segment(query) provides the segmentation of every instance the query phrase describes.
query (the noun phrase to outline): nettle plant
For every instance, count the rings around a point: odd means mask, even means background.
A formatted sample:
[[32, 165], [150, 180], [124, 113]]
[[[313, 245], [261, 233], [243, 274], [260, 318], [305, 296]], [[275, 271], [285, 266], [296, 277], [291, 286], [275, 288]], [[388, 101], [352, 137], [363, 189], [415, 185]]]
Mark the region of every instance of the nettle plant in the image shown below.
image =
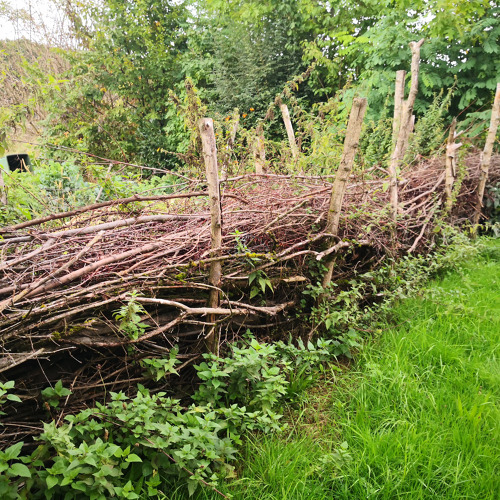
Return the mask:
[[72, 391], [66, 388], [64, 388], [61, 379], [52, 387], [48, 387], [42, 391], [42, 397], [46, 403], [50, 407], [57, 408], [59, 405], [62, 398], [70, 396], [72, 393]]
[[[438, 221], [434, 229], [438, 245], [433, 253], [401, 256], [398, 260], [388, 259], [386, 264], [375, 270], [356, 274], [346, 283], [332, 283], [325, 289], [319, 284], [309, 284], [303, 292], [302, 308], [307, 314], [302, 313], [305, 319], [317, 328], [321, 327], [327, 338], [333, 339], [334, 354], [351, 356], [352, 349], [360, 348], [360, 339], [359, 330], [370, 328], [380, 315], [390, 315], [394, 302], [415, 295], [429, 278], [449, 270], [460, 271], [460, 264], [475, 255], [481, 250], [481, 246], [470, 241], [468, 237], [454, 228]], [[311, 298], [314, 306], [307, 310], [307, 297]]]
[[144, 376], [151, 378], [157, 382], [161, 379], [166, 377], [171, 374], [179, 375], [175, 367], [175, 366], [181, 362], [176, 358], [179, 350], [177, 346], [171, 349], [168, 358], [145, 358], [140, 361], [141, 366], [145, 368]]
[[[273, 345], [259, 342], [248, 333], [247, 339], [238, 345], [232, 345], [230, 356], [222, 358], [206, 353], [204, 362], [195, 367], [201, 383], [193, 397], [194, 403], [186, 407], [163, 392], [153, 393], [140, 384], [135, 397], [129, 397], [122, 392], [110, 393], [111, 399], [107, 404], [100, 403], [75, 415], [67, 415], [62, 424], [46, 423], [39, 439], [42, 443], [31, 456], [20, 457], [21, 443], [4, 451], [0, 458], [0, 466], [5, 472], [0, 481], [1, 498], [81, 498], [104, 499], [112, 497], [134, 499], [149, 497], [167, 498], [173, 483], [184, 483], [191, 495], [200, 485], [215, 487], [221, 478], [234, 476], [234, 464], [244, 434], [249, 431], [278, 432], [284, 428], [279, 411], [282, 405], [312, 383], [321, 363], [332, 358], [332, 341], [299, 342], [297, 346], [280, 342]], [[140, 360], [157, 381], [175, 368], [177, 351], [173, 349], [167, 359]]]
[[[30, 469], [24, 464], [30, 461], [28, 457], [20, 457], [23, 442], [19, 442], [0, 452], [0, 498], [5, 499], [15, 499], [19, 498], [18, 492], [26, 480], [31, 477]], [[21, 402], [21, 400], [17, 395], [9, 393], [15, 386], [15, 381], [8, 381], [4, 383], [0, 382], [0, 409], [7, 401], [16, 402]], [[0, 415], [5, 415], [6, 412], [0, 411]]]

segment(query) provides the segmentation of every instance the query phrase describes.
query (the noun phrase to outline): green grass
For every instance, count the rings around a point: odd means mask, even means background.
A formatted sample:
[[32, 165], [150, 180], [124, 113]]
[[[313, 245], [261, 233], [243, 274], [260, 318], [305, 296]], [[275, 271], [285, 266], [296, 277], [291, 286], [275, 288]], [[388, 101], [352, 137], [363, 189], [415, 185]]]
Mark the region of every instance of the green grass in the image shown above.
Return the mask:
[[[424, 298], [403, 301], [394, 311], [395, 322], [385, 325], [381, 334], [370, 342], [360, 354], [354, 367], [310, 395], [299, 412], [295, 411], [288, 435], [255, 438], [246, 445], [242, 466], [237, 479], [221, 488], [236, 499], [412, 499], [432, 498], [494, 500], [500, 497], [500, 245], [493, 242], [487, 255], [467, 264], [462, 273], [451, 275], [429, 286]], [[205, 488], [198, 498], [221, 498]]]

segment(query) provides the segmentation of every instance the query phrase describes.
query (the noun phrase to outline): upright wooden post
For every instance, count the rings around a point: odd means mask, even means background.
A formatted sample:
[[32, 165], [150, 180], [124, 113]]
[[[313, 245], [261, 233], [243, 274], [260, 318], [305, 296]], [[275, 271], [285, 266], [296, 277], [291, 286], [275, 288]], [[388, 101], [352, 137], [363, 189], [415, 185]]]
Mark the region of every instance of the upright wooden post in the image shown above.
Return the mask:
[[230, 136], [228, 141], [228, 145], [231, 150], [234, 146], [235, 141], [237, 133], [239, 126], [240, 117], [238, 108], [233, 111], [233, 122]]
[[233, 149], [236, 137], [237, 132], [239, 127], [239, 123], [240, 117], [238, 109], [235, 109], [232, 116], [233, 120], [230, 135], [226, 145], [226, 149], [222, 166], [221, 173], [221, 180], [226, 180], [227, 176], [228, 167], [231, 156], [231, 152]]
[[395, 146], [390, 161], [388, 170], [389, 174], [391, 207], [392, 217], [395, 222], [398, 211], [398, 183], [397, 181], [398, 169], [406, 151], [412, 123], [412, 117], [413, 109], [418, 89], [418, 81], [420, 58], [420, 48], [425, 40], [423, 38], [418, 42], [411, 42], [410, 47], [412, 52], [411, 73], [411, 81], [410, 90], [408, 98], [403, 104], [401, 112], [401, 121]]
[[[213, 121], [211, 118], [202, 118], [199, 122], [199, 127], [202, 143], [202, 147], [206, 170], [206, 175], [208, 184], [209, 202], [211, 218], [211, 257], [219, 256], [222, 244], [222, 220], [217, 159], [217, 152]], [[220, 300], [220, 284], [222, 276], [222, 266], [220, 261], [215, 261], [210, 264], [209, 283], [213, 288], [210, 291], [207, 306], [211, 308], [218, 308]], [[215, 324], [216, 319], [214, 315], [209, 315], [209, 322], [214, 323], [209, 332], [205, 338], [206, 347], [208, 351], [218, 355], [219, 343], [219, 333]]]
[[[340, 218], [347, 182], [352, 169], [360, 138], [363, 120], [367, 105], [367, 98], [355, 98], [351, 109], [342, 156], [333, 184], [325, 231], [336, 237], [338, 233]], [[330, 284], [333, 272], [334, 262], [334, 256], [327, 262], [327, 271], [324, 276], [322, 285], [324, 289]]]
[[401, 124], [402, 112], [404, 101], [405, 80], [406, 72], [405, 70], [400, 70], [396, 72], [395, 92], [394, 99], [393, 131], [392, 136], [393, 149], [395, 147], [397, 140]]
[[486, 184], [488, 178], [491, 159], [494, 144], [497, 131], [500, 121], [500, 81], [497, 85], [491, 117], [489, 129], [484, 149], [481, 155], [480, 174], [479, 183], [477, 193], [476, 209], [473, 222], [474, 226], [474, 235], [476, 232], [481, 214], [483, 205], [483, 200]]
[[3, 176], [3, 171], [1, 167], [0, 168], [0, 204], [5, 205], [7, 205], [8, 201], [7, 198], [7, 194], [5, 186], [5, 184]]
[[445, 194], [446, 198], [445, 205], [445, 213], [449, 214], [451, 211], [453, 203], [452, 195], [453, 187], [456, 175], [456, 151], [461, 145], [461, 143], [456, 144], [455, 140], [460, 134], [456, 134], [456, 118], [454, 118], [450, 127], [447, 143], [446, 154], [445, 179]]
[[261, 175], [265, 173], [265, 162], [266, 158], [265, 154], [264, 135], [263, 128], [262, 124], [259, 124], [256, 129], [256, 135], [253, 147], [253, 153], [255, 165], [255, 173]]
[[298, 156], [299, 152], [294, 133], [293, 127], [291, 121], [289, 112], [287, 104], [281, 103], [280, 107], [288, 138], [293, 158], [296, 159]]

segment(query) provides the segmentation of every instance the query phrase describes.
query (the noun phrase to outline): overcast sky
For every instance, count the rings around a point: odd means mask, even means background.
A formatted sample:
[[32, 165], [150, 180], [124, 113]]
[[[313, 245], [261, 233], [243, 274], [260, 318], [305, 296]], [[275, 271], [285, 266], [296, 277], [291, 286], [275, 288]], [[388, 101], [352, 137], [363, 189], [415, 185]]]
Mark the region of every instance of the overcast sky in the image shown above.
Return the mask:
[[65, 17], [63, 13], [59, 11], [51, 0], [0, 0], [0, 4], [6, 4], [16, 11], [24, 10], [31, 15], [35, 22], [35, 26], [31, 23], [25, 23], [21, 15], [14, 15], [13, 19], [9, 19], [4, 16], [0, 17], [0, 38], [5, 39], [11, 39], [26, 38], [35, 41], [43, 41], [59, 35], [65, 26]]

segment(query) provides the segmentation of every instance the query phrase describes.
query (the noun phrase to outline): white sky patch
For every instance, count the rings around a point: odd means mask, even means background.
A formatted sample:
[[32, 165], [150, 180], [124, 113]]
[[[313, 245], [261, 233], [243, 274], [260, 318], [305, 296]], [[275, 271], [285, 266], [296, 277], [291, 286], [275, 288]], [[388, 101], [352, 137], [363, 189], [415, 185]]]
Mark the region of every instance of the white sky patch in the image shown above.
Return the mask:
[[[58, 45], [62, 44], [67, 33], [68, 23], [66, 16], [62, 10], [51, 0], [0, 0], [0, 39], [7, 39], [11, 40], [22, 39], [27, 39], [34, 42], [48, 42]], [[5, 5], [8, 9], [2, 9]]]

